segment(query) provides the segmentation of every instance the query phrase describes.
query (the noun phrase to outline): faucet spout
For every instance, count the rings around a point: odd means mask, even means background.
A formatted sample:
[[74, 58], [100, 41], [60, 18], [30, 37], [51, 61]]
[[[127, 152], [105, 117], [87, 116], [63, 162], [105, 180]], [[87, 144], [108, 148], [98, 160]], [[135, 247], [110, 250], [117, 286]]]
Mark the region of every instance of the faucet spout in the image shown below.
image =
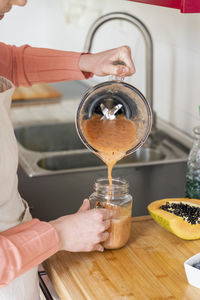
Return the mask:
[[146, 97], [149, 102], [150, 105], [153, 113], [153, 118], [152, 127], [155, 127], [156, 120], [156, 116], [154, 111], [153, 110], [153, 44], [150, 32], [144, 24], [144, 23], [134, 16], [128, 13], [124, 12], [113, 12], [104, 15], [98, 18], [93, 24], [89, 30], [87, 35], [86, 38], [84, 48], [84, 52], [90, 52], [92, 47], [93, 41], [95, 34], [100, 27], [105, 23], [114, 20], [124, 20], [132, 24], [138, 28], [142, 35], [144, 39], [146, 48]]

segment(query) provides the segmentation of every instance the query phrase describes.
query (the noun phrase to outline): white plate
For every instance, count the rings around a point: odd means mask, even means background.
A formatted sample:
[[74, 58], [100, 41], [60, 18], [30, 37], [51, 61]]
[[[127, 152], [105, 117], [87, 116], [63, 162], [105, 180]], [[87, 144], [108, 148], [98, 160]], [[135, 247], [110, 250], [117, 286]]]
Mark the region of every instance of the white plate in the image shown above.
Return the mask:
[[199, 288], [200, 288], [200, 270], [192, 266], [195, 265], [193, 264], [200, 263], [200, 253], [199, 253], [186, 260], [184, 263], [185, 270], [188, 281], [191, 285], [196, 287]]

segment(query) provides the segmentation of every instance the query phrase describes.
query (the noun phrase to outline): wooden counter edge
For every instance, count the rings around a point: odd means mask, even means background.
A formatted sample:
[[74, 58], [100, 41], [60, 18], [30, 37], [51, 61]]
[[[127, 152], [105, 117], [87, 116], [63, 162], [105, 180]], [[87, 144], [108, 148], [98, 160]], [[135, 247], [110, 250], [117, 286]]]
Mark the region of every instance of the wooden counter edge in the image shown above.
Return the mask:
[[149, 215], [146, 215], [142, 216], [132, 217], [131, 222], [137, 222], [144, 221], [153, 220], [151, 216]]

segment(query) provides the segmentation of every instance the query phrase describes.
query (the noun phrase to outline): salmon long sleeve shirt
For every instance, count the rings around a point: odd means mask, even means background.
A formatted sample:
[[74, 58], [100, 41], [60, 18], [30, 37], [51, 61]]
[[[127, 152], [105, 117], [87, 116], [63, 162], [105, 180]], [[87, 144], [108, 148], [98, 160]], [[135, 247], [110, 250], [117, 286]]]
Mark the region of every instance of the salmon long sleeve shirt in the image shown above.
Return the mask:
[[[62, 51], [58, 50], [44, 49], [31, 47], [27, 45], [19, 47], [7, 45], [0, 42], [0, 75], [8, 79], [13, 82], [15, 86], [30, 86], [35, 83], [44, 82], [51, 82], [71, 80], [81, 80], [92, 76], [92, 73], [85, 73], [80, 71], [78, 64], [81, 53]], [[36, 266], [59, 250], [59, 244], [57, 232], [51, 224], [47, 222], [42, 222], [37, 219], [33, 219], [23, 224], [14, 227], [0, 233], [0, 287], [7, 285], [11, 280], [32, 268]]]
[[93, 76], [93, 74], [89, 72], [82, 72], [79, 68], [79, 60], [82, 53], [49, 49], [41, 48], [37, 48], [26, 45], [19, 47], [8, 45], [0, 42], [0, 75], [12, 81], [15, 86], [30, 86], [35, 83], [39, 83], [46, 82], [48, 83], [53, 82], [75, 80], [79, 80], [86, 79]]

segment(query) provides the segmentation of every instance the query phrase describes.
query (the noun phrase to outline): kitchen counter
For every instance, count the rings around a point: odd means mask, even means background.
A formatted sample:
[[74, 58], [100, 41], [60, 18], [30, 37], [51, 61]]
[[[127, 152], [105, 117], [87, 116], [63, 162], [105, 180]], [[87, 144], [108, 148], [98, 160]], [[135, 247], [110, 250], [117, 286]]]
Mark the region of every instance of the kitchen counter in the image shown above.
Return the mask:
[[200, 290], [188, 284], [184, 269], [184, 261], [200, 251], [200, 240], [192, 241], [186, 241], [179, 238], [164, 229], [154, 222], [150, 216], [132, 218], [132, 234], [128, 243], [124, 248], [117, 250], [106, 250], [102, 253], [97, 252], [87, 253], [75, 253], [60, 251], [44, 263], [45, 268], [59, 295], [62, 300], [110, 300], [125, 300], [130, 299], [141, 300], [184, 299], [193, 300], [200, 299]]
[[83, 95], [89, 87], [89, 83], [91, 86], [91, 82], [89, 81], [80, 81], [58, 82], [59, 83], [49, 85], [49, 87], [54, 88], [63, 96], [61, 98], [49, 99], [34, 99], [30, 100], [14, 101], [12, 107], [11, 112], [11, 116], [13, 123], [14, 127], [17, 127], [32, 124], [46, 124], [51, 123], [70, 122], [74, 122], [77, 109]]

